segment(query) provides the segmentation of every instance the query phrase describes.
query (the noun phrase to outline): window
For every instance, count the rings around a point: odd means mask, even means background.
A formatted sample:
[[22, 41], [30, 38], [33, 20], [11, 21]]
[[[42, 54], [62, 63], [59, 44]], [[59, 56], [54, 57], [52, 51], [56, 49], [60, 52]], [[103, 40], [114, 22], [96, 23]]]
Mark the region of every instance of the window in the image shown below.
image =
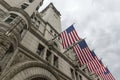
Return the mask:
[[11, 18], [7, 18], [9, 19], [5, 20], [6, 23], [10, 23], [14, 20]]
[[23, 28], [20, 32], [21, 35], [23, 31]]
[[44, 47], [40, 44], [38, 45], [37, 54], [41, 56], [44, 49]]
[[27, 29], [27, 24], [24, 23], [22, 19], [21, 23], [21, 27], [22, 25], [23, 27], [20, 31], [20, 37], [22, 38], [25, 34], [27, 30], [26, 27]]
[[39, 6], [37, 6], [36, 9], [37, 11], [39, 8]]
[[31, 3], [35, 0], [29, 0], [30, 4]]
[[74, 72], [72, 68], [71, 69], [71, 74], [73, 80], [74, 78]]
[[85, 72], [86, 72], [86, 69], [81, 70]]
[[58, 35], [58, 40], [60, 40], [60, 37]]
[[40, 25], [40, 21], [37, 21], [36, 24], [38, 28]]
[[36, 16], [35, 18], [34, 16], [35, 22], [37, 20]]
[[54, 33], [52, 32], [54, 31], [50, 30], [51, 33]]
[[54, 34], [55, 38], [57, 35], [58, 34]]
[[78, 80], [78, 74], [79, 73], [75, 72], [76, 80]]
[[54, 43], [55, 47], [58, 47], [57, 43], [55, 41]]
[[12, 14], [12, 12], [9, 17], [4, 21], [9, 24], [10, 23], [18, 16], [16, 14]]
[[22, 9], [24, 9], [28, 7], [30, 5], [26, 3], [23, 3], [21, 6]]
[[58, 57], [54, 55], [54, 60], [53, 65], [58, 68]]
[[80, 74], [79, 76], [80, 80], [82, 80], [82, 76]]
[[46, 60], [49, 62], [51, 62], [52, 53], [51, 52], [47, 50], [46, 56]]
[[40, 24], [40, 21], [37, 22]]
[[13, 52], [13, 50], [14, 50], [12, 45], [11, 45], [5, 54]]
[[32, 20], [34, 16], [34, 15], [33, 13], [31, 16]]
[[2, 70], [0, 65], [0, 67], [0, 73]]

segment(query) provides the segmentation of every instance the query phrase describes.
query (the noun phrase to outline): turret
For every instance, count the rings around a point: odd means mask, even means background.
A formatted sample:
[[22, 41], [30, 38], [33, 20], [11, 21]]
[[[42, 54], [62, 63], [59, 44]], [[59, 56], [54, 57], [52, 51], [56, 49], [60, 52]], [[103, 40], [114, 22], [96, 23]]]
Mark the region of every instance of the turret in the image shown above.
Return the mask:
[[43, 2], [43, 0], [0, 0], [0, 63], [1, 65], [3, 61], [1, 60], [4, 60], [5, 55], [9, 52], [13, 52], [15, 51], [17, 46], [18, 46], [18, 43], [20, 42], [22, 35], [21, 37], [22, 32], [26, 29], [30, 29], [29, 28], [31, 25], [30, 17], [33, 13], [34, 12], [39, 9], [40, 5], [41, 6]]

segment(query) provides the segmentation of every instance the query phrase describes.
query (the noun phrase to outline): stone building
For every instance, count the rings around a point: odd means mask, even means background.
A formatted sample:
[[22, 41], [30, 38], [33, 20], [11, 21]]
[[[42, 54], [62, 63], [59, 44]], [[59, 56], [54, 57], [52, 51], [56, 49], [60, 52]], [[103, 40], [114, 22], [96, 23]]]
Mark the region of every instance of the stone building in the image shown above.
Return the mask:
[[43, 0], [0, 0], [0, 80], [100, 80], [99, 77], [95, 76], [94, 73], [89, 73], [85, 65], [84, 66], [80, 66], [77, 62], [75, 58], [75, 56], [72, 50], [68, 51], [69, 52], [64, 53], [65, 50], [62, 49], [61, 41], [59, 37], [57, 37], [58, 35], [61, 31], [61, 26], [60, 13], [51, 2], [43, 11], [39, 12], [38, 11], [39, 7], [43, 5]]

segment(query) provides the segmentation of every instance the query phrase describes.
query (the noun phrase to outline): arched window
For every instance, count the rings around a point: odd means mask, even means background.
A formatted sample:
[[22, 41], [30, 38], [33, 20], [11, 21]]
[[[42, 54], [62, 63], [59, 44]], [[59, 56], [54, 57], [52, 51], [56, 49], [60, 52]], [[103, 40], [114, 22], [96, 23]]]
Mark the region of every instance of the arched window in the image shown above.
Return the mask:
[[10, 23], [18, 16], [16, 14], [10, 13], [10, 16], [4, 21], [9, 24]]

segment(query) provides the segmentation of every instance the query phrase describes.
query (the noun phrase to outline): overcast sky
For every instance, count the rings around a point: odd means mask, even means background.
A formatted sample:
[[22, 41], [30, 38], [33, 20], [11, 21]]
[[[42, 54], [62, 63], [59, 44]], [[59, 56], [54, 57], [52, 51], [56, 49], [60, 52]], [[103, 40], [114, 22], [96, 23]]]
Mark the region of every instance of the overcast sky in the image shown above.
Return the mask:
[[102, 58], [103, 63], [107, 66], [113, 75], [116, 79], [116, 80], [120, 80], [120, 43], [120, 0], [44, 0], [43, 6], [47, 6], [50, 2], [52, 2], [61, 14], [62, 28], [62, 30], [64, 30], [69, 26], [74, 23], [75, 23], [75, 28], [81, 38], [86, 38], [86, 40], [91, 50], [94, 49], [95, 51], [95, 52], [100, 59]]

